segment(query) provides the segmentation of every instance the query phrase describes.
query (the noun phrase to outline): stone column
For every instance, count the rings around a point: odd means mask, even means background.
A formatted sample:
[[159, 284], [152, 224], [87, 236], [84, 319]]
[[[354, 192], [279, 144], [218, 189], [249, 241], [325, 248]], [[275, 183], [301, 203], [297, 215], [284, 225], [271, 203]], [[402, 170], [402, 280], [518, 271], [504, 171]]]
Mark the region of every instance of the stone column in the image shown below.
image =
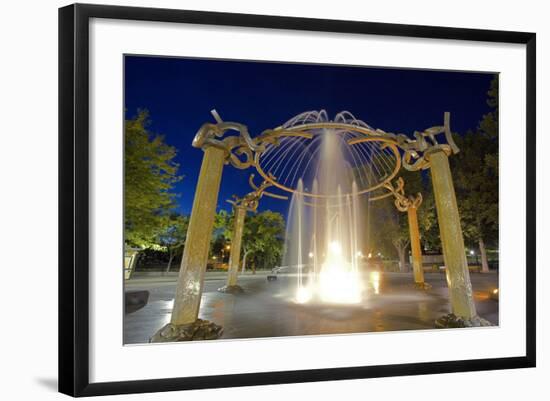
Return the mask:
[[184, 249], [171, 318], [171, 322], [161, 329], [151, 338], [150, 342], [182, 341], [196, 339], [218, 338], [223, 328], [212, 323], [198, 319], [204, 279], [217, 202], [223, 167], [227, 153], [224, 149], [212, 146], [206, 146], [198, 180]]
[[241, 287], [237, 285], [237, 281], [241, 250], [243, 230], [245, 217], [246, 217], [247, 209], [244, 205], [234, 206], [235, 214], [233, 232], [231, 244], [231, 251], [229, 261], [229, 267], [226, 285], [218, 290], [221, 292], [238, 293], [243, 291]]
[[411, 205], [407, 210], [408, 216], [408, 220], [410, 236], [410, 240], [412, 252], [413, 264], [413, 271], [415, 284], [420, 287], [424, 287], [424, 275], [422, 263], [422, 256], [420, 243], [420, 239], [417, 215], [417, 208]]
[[404, 185], [404, 179], [401, 177], [396, 180], [395, 185], [389, 182], [384, 185], [395, 197], [394, 203], [397, 209], [401, 212], [407, 212], [408, 216], [409, 233], [413, 259], [413, 275], [416, 288], [424, 290], [431, 288], [429, 284], [424, 282], [424, 275], [422, 261], [422, 256], [420, 242], [420, 237], [417, 214], [418, 207], [421, 205], [423, 199], [421, 193], [416, 194], [416, 196], [405, 196]]
[[186, 245], [182, 259], [175, 300], [171, 320], [172, 324], [179, 325], [193, 322], [197, 319], [198, 315], [205, 271], [207, 262], [221, 178], [226, 152], [216, 147], [210, 146], [205, 149], [192, 209], [186, 240]]
[[126, 280], [130, 278], [133, 273], [136, 263], [139, 251], [136, 249], [129, 248], [131, 249], [125, 249], [124, 266], [124, 276]]
[[454, 187], [447, 154], [441, 148], [433, 147], [424, 155], [429, 160], [437, 212], [445, 264], [447, 271], [452, 312], [458, 318], [467, 321], [471, 321], [477, 316], [474, 301], [464, 245], [463, 236]]

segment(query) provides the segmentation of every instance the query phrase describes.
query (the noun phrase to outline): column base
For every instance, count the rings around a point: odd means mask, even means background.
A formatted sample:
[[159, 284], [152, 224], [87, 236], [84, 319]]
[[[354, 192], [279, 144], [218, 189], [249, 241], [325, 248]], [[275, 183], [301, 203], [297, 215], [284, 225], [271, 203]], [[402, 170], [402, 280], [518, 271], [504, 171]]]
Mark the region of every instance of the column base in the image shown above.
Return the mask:
[[456, 316], [452, 312], [437, 319], [435, 323], [436, 328], [456, 328], [477, 327], [481, 327], [494, 326], [491, 322], [478, 316], [474, 316], [474, 317], [470, 319], [466, 319]]
[[428, 283], [424, 282], [416, 283], [415, 281], [414, 286], [414, 288], [418, 290], [428, 290], [432, 288], [432, 285]]
[[243, 288], [238, 285], [226, 285], [218, 289], [218, 291], [224, 293], [235, 294], [239, 294], [244, 292]]
[[171, 323], [167, 324], [154, 334], [149, 340], [150, 343], [165, 342], [193, 341], [200, 340], [212, 340], [220, 338], [223, 333], [223, 327], [206, 320], [198, 319], [196, 321], [188, 324], [179, 325], [175, 325]]

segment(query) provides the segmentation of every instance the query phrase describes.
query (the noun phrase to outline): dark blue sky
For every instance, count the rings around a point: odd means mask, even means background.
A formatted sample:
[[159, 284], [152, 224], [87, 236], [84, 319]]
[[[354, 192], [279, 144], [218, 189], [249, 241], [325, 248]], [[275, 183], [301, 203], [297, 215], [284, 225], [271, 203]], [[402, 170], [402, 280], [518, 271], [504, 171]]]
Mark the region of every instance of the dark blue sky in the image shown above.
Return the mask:
[[[190, 213], [203, 151], [190, 146], [194, 135], [203, 122], [213, 122], [210, 110], [215, 108], [224, 120], [240, 122], [247, 125], [252, 136], [260, 134], [263, 130], [276, 127], [303, 111], [326, 109], [330, 117], [345, 109], [375, 128], [412, 135], [414, 131], [441, 124], [444, 111], [451, 111], [451, 126], [454, 132], [462, 133], [477, 126], [483, 114], [489, 111], [486, 101], [487, 93], [493, 74], [361, 67], [212, 60], [157, 57], [125, 56], [125, 105], [127, 117], [133, 117], [139, 108], [149, 109], [151, 120], [150, 131], [164, 135], [166, 142], [178, 149], [177, 160], [184, 178], [177, 186], [181, 212]], [[247, 178], [254, 170], [239, 170], [227, 165], [223, 175], [218, 206], [229, 209], [226, 200], [233, 194], [242, 195], [250, 191]], [[270, 209], [286, 214], [287, 202], [263, 197], [260, 210]]]

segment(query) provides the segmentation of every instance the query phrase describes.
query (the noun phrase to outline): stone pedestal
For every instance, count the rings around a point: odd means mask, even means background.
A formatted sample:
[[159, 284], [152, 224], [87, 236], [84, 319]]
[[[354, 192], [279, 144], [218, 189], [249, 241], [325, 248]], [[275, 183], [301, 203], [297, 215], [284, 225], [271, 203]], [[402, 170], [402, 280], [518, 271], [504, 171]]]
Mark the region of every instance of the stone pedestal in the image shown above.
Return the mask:
[[231, 245], [231, 249], [229, 261], [229, 266], [226, 287], [228, 288], [237, 286], [237, 282], [241, 249], [244, 222], [247, 210], [245, 206], [238, 206], [234, 208], [235, 213], [233, 233]]
[[[195, 194], [180, 271], [178, 279], [171, 322], [177, 332], [188, 329], [189, 325], [197, 321], [202, 293], [204, 276], [206, 268], [219, 190], [226, 151], [209, 145], [205, 150]], [[152, 339], [162, 337], [159, 331]]]
[[415, 282], [413, 285], [415, 289], [420, 290], [428, 290], [432, 288], [432, 285], [428, 283], [424, 282]]
[[447, 155], [443, 148], [433, 148], [426, 152], [425, 157], [429, 159], [439, 226], [444, 258], [448, 276], [449, 291], [452, 309], [452, 313], [459, 318], [468, 321], [476, 317], [476, 312], [464, 245], [463, 236], [452, 178]]
[[238, 285], [226, 285], [218, 289], [218, 291], [223, 293], [234, 294], [239, 294], [244, 292], [244, 290]]
[[467, 319], [459, 317], [452, 313], [439, 317], [435, 322], [436, 328], [455, 328], [478, 327], [482, 327], [493, 326], [493, 324], [485, 319], [477, 316]]
[[191, 323], [180, 325], [176, 325], [169, 323], [162, 328], [150, 338], [149, 343], [166, 342], [190, 341], [195, 340], [211, 340], [220, 338], [223, 333], [223, 328], [220, 326], [206, 320], [198, 319]]
[[424, 275], [422, 263], [422, 255], [421, 251], [420, 238], [417, 215], [417, 208], [413, 206], [410, 206], [407, 211], [408, 215], [408, 220], [410, 236], [410, 241], [412, 253], [413, 265], [413, 272], [415, 284], [419, 288], [424, 289]]

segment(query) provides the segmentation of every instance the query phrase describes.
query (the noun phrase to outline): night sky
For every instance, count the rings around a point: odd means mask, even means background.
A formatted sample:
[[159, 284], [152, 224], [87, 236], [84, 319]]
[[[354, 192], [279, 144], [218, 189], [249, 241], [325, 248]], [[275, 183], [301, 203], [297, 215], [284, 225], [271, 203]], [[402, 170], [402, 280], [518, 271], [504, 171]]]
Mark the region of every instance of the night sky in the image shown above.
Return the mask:
[[[340, 66], [232, 61], [155, 57], [125, 56], [125, 105], [127, 119], [134, 116], [139, 108], [149, 110], [151, 120], [150, 131], [164, 136], [167, 143], [177, 148], [180, 173], [185, 177], [176, 186], [180, 212], [190, 214], [197, 179], [203, 152], [191, 146], [192, 139], [200, 126], [206, 122], [214, 122], [209, 110], [216, 109], [224, 121], [235, 121], [247, 125], [252, 136], [259, 135], [263, 130], [281, 125], [293, 116], [305, 111], [326, 109], [331, 118], [340, 111], [347, 110], [373, 127], [411, 136], [414, 131], [442, 124], [444, 111], [451, 111], [451, 127], [454, 132], [462, 133], [477, 126], [483, 114], [489, 111], [486, 101], [492, 74]], [[233, 193], [241, 196], [249, 192], [248, 177], [255, 169], [242, 170], [225, 166], [217, 207], [229, 210], [230, 206], [226, 201]], [[288, 202], [264, 197], [260, 203], [260, 210], [270, 209], [286, 214]], [[256, 172], [257, 183], [260, 179]]]

